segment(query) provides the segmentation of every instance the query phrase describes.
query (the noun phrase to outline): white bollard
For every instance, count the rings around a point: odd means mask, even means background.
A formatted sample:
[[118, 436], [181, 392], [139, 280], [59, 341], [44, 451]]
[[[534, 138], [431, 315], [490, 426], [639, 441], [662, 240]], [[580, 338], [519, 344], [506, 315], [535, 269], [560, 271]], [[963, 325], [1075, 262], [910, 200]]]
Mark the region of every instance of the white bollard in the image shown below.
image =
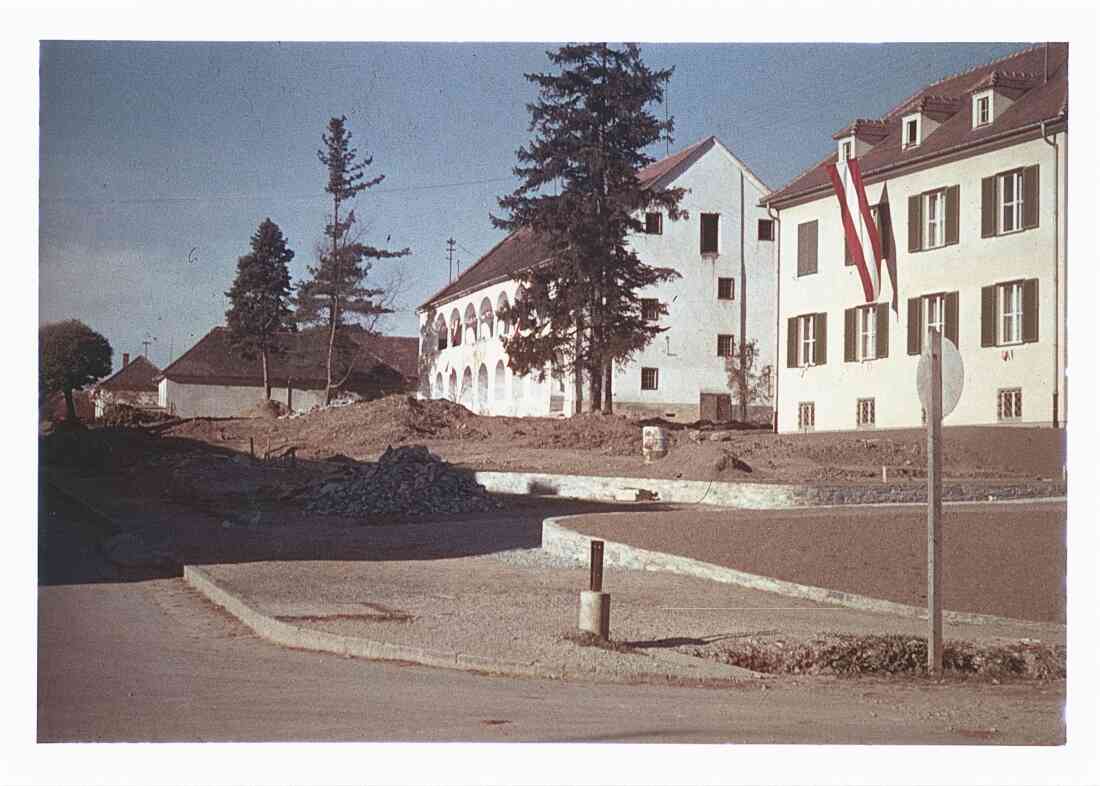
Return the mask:
[[594, 634], [605, 640], [609, 638], [610, 594], [606, 592], [582, 591], [580, 595], [579, 627], [581, 631], [586, 631]]

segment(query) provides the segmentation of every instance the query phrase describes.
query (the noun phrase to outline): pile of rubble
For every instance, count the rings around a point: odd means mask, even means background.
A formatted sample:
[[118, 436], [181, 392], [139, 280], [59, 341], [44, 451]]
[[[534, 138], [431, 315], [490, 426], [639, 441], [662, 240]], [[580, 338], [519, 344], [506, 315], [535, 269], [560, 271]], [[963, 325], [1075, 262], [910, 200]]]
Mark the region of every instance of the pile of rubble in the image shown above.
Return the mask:
[[383, 514], [426, 515], [444, 513], [487, 512], [497, 510], [501, 505], [473, 478], [472, 473], [457, 470], [432, 453], [423, 445], [388, 447], [375, 464], [364, 468], [346, 464], [341, 477], [307, 486], [294, 496], [304, 499], [308, 510], [321, 513], [342, 515]]

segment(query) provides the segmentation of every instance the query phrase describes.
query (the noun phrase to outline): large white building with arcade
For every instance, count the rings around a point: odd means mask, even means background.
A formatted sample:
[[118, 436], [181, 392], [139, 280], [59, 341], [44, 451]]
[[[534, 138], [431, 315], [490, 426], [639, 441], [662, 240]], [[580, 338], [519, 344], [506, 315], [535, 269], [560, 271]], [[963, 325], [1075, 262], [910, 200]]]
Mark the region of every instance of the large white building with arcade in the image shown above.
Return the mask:
[[[773, 263], [773, 224], [761, 202], [769, 190], [729, 149], [713, 136], [642, 169], [638, 178], [652, 188], [680, 187], [687, 190], [680, 204], [689, 217], [673, 221], [660, 213], [646, 214], [646, 232], [629, 239], [636, 253], [647, 265], [674, 268], [681, 276], [640, 293], [642, 299], [667, 306], [667, 314], [652, 313], [666, 330], [627, 364], [616, 369], [612, 387], [615, 411], [692, 421], [697, 419], [728, 420], [736, 416], [737, 388], [731, 381], [727, 362], [744, 335], [756, 340], [760, 351], [758, 367], [774, 364], [775, 330], [775, 279]], [[545, 381], [513, 374], [501, 341], [513, 328], [498, 316], [502, 306], [514, 300], [519, 285], [513, 275], [548, 258], [544, 249], [529, 230], [512, 233], [419, 308], [421, 395], [455, 400], [482, 414], [522, 416], [570, 415], [587, 406], [574, 401], [571, 372], [549, 369]], [[754, 409], [770, 418], [771, 402], [766, 399], [754, 402]]]

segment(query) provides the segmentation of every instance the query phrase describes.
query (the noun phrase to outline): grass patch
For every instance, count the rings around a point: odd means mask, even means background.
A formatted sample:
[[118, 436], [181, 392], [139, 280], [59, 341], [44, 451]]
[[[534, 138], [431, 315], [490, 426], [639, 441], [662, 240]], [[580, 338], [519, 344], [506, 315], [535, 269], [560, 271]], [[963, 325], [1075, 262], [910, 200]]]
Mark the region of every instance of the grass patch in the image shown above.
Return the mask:
[[[834, 634], [807, 641], [792, 642], [781, 640], [741, 640], [703, 648], [693, 648], [691, 654], [759, 672], [777, 674], [826, 674], [842, 676], [879, 675], [927, 675], [927, 642], [924, 638], [896, 635], [861, 636]], [[1024, 640], [1005, 644], [981, 645], [965, 641], [947, 641], [944, 645], [944, 674], [1001, 680], [1012, 679], [1050, 680], [1066, 678], [1066, 647]]]

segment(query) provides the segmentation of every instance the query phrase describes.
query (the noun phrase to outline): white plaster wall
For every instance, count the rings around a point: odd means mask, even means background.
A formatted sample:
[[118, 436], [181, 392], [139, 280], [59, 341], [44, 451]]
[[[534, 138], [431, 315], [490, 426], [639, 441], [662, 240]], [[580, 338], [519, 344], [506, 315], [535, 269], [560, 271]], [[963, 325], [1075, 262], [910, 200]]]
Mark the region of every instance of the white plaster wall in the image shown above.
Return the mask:
[[[907, 299], [941, 291], [959, 291], [959, 349], [964, 361], [964, 389], [957, 408], [943, 422], [948, 425], [996, 423], [996, 393], [999, 388], [1022, 387], [1024, 422], [1051, 423], [1056, 370], [1055, 333], [1060, 334], [1060, 357], [1064, 357], [1064, 267], [1060, 274], [1058, 314], [1055, 310], [1054, 217], [1054, 149], [1037, 139], [887, 180], [897, 257], [899, 310], [890, 317], [889, 358], [845, 364], [843, 311], [864, 301], [856, 267], [843, 265], [843, 233], [838, 205], [833, 195], [781, 211], [780, 244], [779, 431], [797, 431], [798, 401], [815, 401], [816, 430], [856, 429], [856, 399], [874, 397], [877, 428], [921, 426], [921, 413], [915, 383], [918, 357], [907, 355]], [[980, 288], [1016, 278], [1039, 278], [1039, 341], [1010, 347], [980, 347]], [[981, 238], [981, 179], [1002, 171], [1039, 163], [1039, 227], [994, 238]], [[960, 186], [959, 244], [908, 254], [908, 196], [951, 184]], [[827, 360], [826, 365], [795, 370], [786, 368], [787, 317], [816, 312], [827, 312]], [[797, 278], [797, 224], [818, 219], [818, 273]], [[880, 180], [867, 185], [869, 202], [878, 202], [884, 184]], [[885, 265], [880, 302], [889, 302], [892, 292]], [[1059, 223], [1064, 236], [1064, 198]], [[1065, 175], [1065, 159], [1059, 163], [1060, 179]], [[1058, 408], [1065, 419], [1064, 395]], [[1064, 133], [1058, 136], [1064, 154]]]
[[[159, 384], [159, 404], [179, 417], [236, 417], [265, 399], [263, 386], [229, 386], [184, 384], [163, 378]], [[294, 410], [302, 411], [324, 403], [324, 391], [293, 388], [291, 397]], [[272, 399], [285, 405], [287, 389], [283, 386], [272, 388]]]
[[[677, 268], [683, 278], [641, 292], [642, 297], [654, 297], [667, 304], [669, 313], [661, 321], [669, 329], [623, 368], [616, 371], [612, 399], [618, 403], [699, 405], [699, 392], [730, 392], [725, 367], [725, 359], [717, 356], [717, 335], [730, 333], [739, 338], [741, 297], [740, 264], [740, 166], [722, 147], [716, 145], [671, 185], [690, 189], [681, 202], [690, 218], [678, 221], [664, 220], [662, 235], [636, 235], [631, 241], [640, 258], [649, 265]], [[488, 415], [549, 415], [551, 395], [562, 395], [566, 414], [573, 412], [573, 385], [569, 374], [564, 380], [564, 392], [550, 376], [541, 384], [532, 376], [523, 382], [524, 395], [518, 399], [512, 395], [514, 380], [496, 325], [493, 336], [451, 347], [437, 352], [434, 333], [424, 332], [429, 313], [421, 311], [421, 363], [427, 366], [430, 383], [427, 395], [434, 395], [435, 375], [441, 372], [445, 398], [449, 373], [454, 368], [460, 384], [464, 370], [469, 367], [476, 384], [478, 367], [484, 362], [490, 374], [488, 401], [473, 401], [471, 408]], [[757, 221], [768, 217], [766, 210], [756, 205], [766, 191], [745, 175], [745, 261], [749, 292], [747, 326], [750, 338], [757, 338], [760, 350], [759, 366], [774, 364], [775, 309], [774, 242], [757, 240]], [[438, 307], [449, 325], [454, 310], [462, 318], [471, 302], [477, 311], [486, 295], [495, 306], [502, 291], [513, 302], [517, 284], [511, 280], [494, 284]], [[701, 213], [720, 213], [718, 259], [704, 260], [699, 251]], [[499, 401], [494, 395], [493, 374], [497, 360], [504, 361], [507, 381], [505, 398]], [[641, 367], [659, 368], [659, 390], [641, 391]], [[719, 301], [717, 297], [717, 278], [735, 278], [735, 299]]]

